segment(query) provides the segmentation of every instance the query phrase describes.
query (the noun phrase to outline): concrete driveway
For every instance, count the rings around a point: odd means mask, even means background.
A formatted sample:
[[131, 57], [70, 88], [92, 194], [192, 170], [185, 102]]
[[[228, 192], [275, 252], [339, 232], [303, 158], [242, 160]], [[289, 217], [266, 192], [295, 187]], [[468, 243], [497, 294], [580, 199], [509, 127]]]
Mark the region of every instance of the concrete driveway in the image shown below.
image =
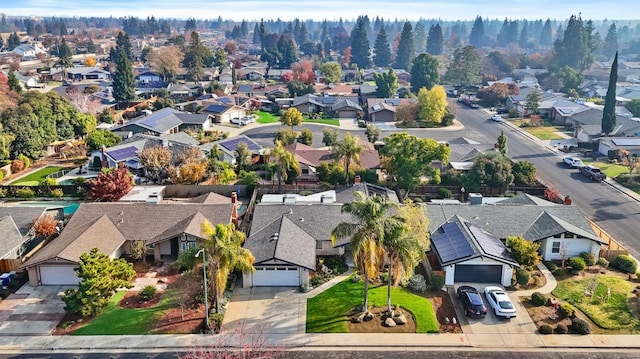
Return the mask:
[[0, 336], [15, 335], [50, 335], [65, 314], [64, 308], [65, 304], [61, 299], [63, 292], [69, 286], [46, 286], [32, 287], [25, 283], [16, 293], [12, 294], [0, 303]]
[[298, 288], [288, 287], [255, 287], [253, 288], [235, 288], [227, 308], [221, 330], [222, 333], [233, 333], [238, 331], [249, 334], [263, 334], [271, 336], [281, 334], [289, 335], [305, 333], [306, 325], [306, 304], [307, 294], [299, 292]]
[[[488, 311], [487, 315], [483, 319], [468, 318], [464, 315], [464, 311], [461, 303], [456, 294], [455, 289], [460, 285], [456, 285], [455, 288], [449, 288], [448, 290], [453, 302], [462, 329], [465, 334], [535, 334], [537, 329], [528, 313], [519, 299], [516, 292], [507, 292], [513, 304], [517, 311], [517, 318], [507, 319], [496, 317], [495, 313], [491, 309], [483, 293], [482, 298]], [[467, 285], [473, 286], [482, 293], [485, 285], [472, 283]]]

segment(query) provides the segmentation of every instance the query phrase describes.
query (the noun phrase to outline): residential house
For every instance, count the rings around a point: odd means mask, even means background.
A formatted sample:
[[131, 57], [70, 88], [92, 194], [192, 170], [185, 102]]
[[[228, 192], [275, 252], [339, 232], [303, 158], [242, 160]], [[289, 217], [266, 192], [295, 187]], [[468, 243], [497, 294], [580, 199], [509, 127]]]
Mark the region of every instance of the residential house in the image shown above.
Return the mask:
[[158, 136], [175, 133], [186, 130], [201, 131], [207, 131], [212, 125], [214, 118], [208, 114], [194, 114], [183, 112], [170, 108], [164, 108], [148, 115], [139, 116], [124, 124], [112, 127], [112, 131], [130, 131], [133, 133], [140, 133]]
[[[506, 104], [507, 109], [517, 109], [519, 116], [524, 116], [526, 111], [526, 99], [528, 94], [532, 91], [539, 91], [541, 95], [539, 112], [542, 117], [547, 117], [548, 108], [555, 103], [551, 100], [558, 96], [554, 95], [556, 94], [541, 91], [541, 90], [535, 87], [521, 87], [519, 90], [519, 94], [515, 95], [511, 95], [507, 97]], [[550, 100], [553, 102], [546, 102]]]
[[67, 69], [67, 78], [74, 80], [97, 80], [106, 81], [110, 80], [110, 76], [111, 76], [109, 72], [96, 67], [75, 66]]
[[152, 252], [156, 261], [161, 261], [168, 258], [175, 259], [180, 252], [192, 247], [207, 238], [202, 225], [207, 221], [214, 225], [219, 223], [226, 224], [237, 220], [237, 207], [230, 201], [226, 204], [170, 203], [82, 203], [59, 236], [38, 251], [21, 266], [29, 272], [29, 282], [31, 286], [48, 285], [77, 285], [80, 280], [73, 269], [77, 266], [83, 253], [88, 253], [94, 248], [114, 259], [131, 253], [131, 246], [134, 241], [143, 241]]
[[367, 113], [369, 121], [374, 122], [391, 122], [395, 121], [395, 114], [399, 106], [411, 104], [416, 102], [416, 99], [384, 98], [377, 98], [373, 97], [367, 99]]
[[[640, 157], [640, 137], [605, 137], [599, 139], [598, 152], [612, 159], [620, 159], [624, 156], [623, 151], [628, 152], [627, 156]], [[639, 126], [635, 128], [640, 132], [640, 126]], [[640, 125], [640, 123], [636, 124]]]
[[33, 227], [36, 220], [46, 215], [49, 215], [60, 221], [64, 220], [63, 208], [53, 206], [46, 208], [42, 207], [20, 206], [8, 206], [6, 207], [0, 207], [0, 260], [21, 259], [44, 238], [36, 238]]
[[290, 69], [278, 69], [270, 68], [268, 71], [266, 76], [266, 80], [270, 80], [281, 81], [284, 75], [287, 74], [292, 74], [292, 70]]
[[221, 84], [230, 84], [234, 83], [233, 72], [230, 68], [224, 68], [218, 75], [218, 82]]
[[212, 116], [213, 123], [230, 123], [231, 119], [236, 117], [241, 118], [246, 116], [247, 112], [246, 108], [232, 104], [226, 104], [214, 103], [207, 106], [200, 111], [203, 113]]
[[46, 51], [37, 45], [35, 44], [20, 44], [14, 48], [11, 52], [21, 57], [23, 61], [27, 61], [36, 60], [39, 54], [46, 54]]
[[249, 151], [257, 155], [261, 154], [264, 150], [262, 146], [250, 138], [245, 135], [243, 135], [207, 143], [199, 146], [205, 153], [209, 153], [214, 146], [216, 146], [222, 151], [222, 158], [219, 159], [230, 164], [235, 164], [236, 160], [236, 148], [242, 143], [246, 144]]
[[[602, 132], [602, 122], [603, 112], [601, 108], [590, 108], [590, 109], [573, 115], [568, 118], [567, 122], [572, 124], [574, 129], [574, 136], [578, 142], [592, 142], [597, 139], [604, 136]], [[613, 137], [640, 136], [640, 120], [623, 116], [617, 112], [619, 107], [616, 107], [616, 112], [617, 120], [613, 131], [608, 135]]]
[[235, 71], [237, 71], [238, 80], [255, 81], [264, 80], [266, 72], [266, 67], [244, 67]]
[[345, 97], [318, 96], [310, 94], [305, 95], [294, 98], [292, 106], [296, 108], [301, 112], [305, 114], [316, 113], [324, 113], [339, 118], [355, 118], [362, 112], [362, 108], [356, 103], [358, 102], [357, 97], [351, 96]]
[[[495, 144], [485, 144], [463, 137], [459, 137], [445, 142], [450, 149], [449, 162], [450, 168], [462, 171], [469, 171], [473, 166], [475, 158], [479, 155], [486, 152], [495, 150]], [[431, 165], [442, 170], [446, 169], [443, 163], [433, 161], [435, 162]]]

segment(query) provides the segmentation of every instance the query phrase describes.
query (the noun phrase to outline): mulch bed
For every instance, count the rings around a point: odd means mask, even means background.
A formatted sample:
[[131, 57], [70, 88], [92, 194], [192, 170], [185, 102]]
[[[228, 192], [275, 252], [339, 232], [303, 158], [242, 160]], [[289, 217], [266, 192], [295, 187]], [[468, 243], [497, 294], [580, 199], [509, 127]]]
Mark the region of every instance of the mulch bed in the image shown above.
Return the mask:
[[155, 306], [159, 303], [162, 298], [162, 292], [156, 293], [154, 297], [147, 301], [143, 301], [140, 299], [139, 292], [135, 291], [127, 291], [125, 295], [118, 304], [122, 308], [127, 308], [131, 309], [140, 308], [150, 308]]
[[[424, 295], [431, 303], [437, 318], [439, 326], [439, 332], [444, 333], [462, 333], [462, 331], [459, 320], [456, 319], [457, 323], [452, 325], [453, 318], [457, 318], [454, 305], [448, 293], [442, 290], [437, 291], [430, 291]], [[446, 318], [449, 318], [449, 323], [447, 324]]]
[[351, 322], [351, 318], [360, 314], [362, 308], [358, 306], [351, 311], [348, 315], [348, 333], [415, 333], [416, 329], [416, 324], [412, 313], [404, 308], [399, 308], [405, 315], [407, 320], [407, 324], [401, 325], [397, 325], [394, 327], [387, 327], [383, 325], [384, 319], [386, 318], [385, 314], [387, 310], [387, 306], [369, 308], [369, 312], [373, 313], [373, 319], [369, 321], [364, 321], [360, 323], [355, 323]]
[[201, 333], [204, 325], [204, 307], [202, 304], [194, 308], [185, 309], [183, 319], [180, 307], [168, 309], [160, 319], [156, 325], [156, 328], [152, 331], [155, 333], [162, 334], [185, 333]]

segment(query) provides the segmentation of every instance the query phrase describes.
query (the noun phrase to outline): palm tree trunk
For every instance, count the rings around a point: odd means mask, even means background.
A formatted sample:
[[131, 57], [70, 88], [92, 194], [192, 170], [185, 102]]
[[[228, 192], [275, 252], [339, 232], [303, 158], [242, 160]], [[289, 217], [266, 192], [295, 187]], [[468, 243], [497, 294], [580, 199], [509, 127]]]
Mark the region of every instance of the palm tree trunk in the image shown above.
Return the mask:
[[278, 183], [278, 192], [281, 193], [282, 193], [282, 174], [281, 167], [282, 166], [278, 165], [277, 173]]
[[363, 277], [364, 281], [364, 297], [362, 310], [363, 312], [367, 312], [368, 308], [368, 297], [369, 279], [367, 274], [365, 270]]
[[345, 185], [348, 185], [349, 183], [349, 169], [350, 161], [349, 157], [345, 157]]
[[217, 280], [217, 274], [218, 270], [216, 264], [213, 264], [212, 267], [212, 279], [211, 277], [213, 300], [213, 304], [215, 308], [215, 313], [219, 313], [218, 297]]
[[388, 256], [389, 262], [388, 272], [387, 295], [387, 309], [390, 314], [392, 309], [391, 306], [391, 280], [392, 282], [391, 274], [392, 264], [391, 260], [391, 256], [390, 255]]

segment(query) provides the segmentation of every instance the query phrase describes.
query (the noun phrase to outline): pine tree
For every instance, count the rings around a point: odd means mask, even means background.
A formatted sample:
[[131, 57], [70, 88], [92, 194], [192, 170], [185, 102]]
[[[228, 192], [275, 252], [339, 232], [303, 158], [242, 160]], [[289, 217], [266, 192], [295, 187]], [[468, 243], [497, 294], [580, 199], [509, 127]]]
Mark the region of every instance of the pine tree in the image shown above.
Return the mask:
[[353, 30], [351, 34], [351, 48], [352, 58], [351, 62], [357, 64], [358, 68], [364, 69], [369, 68], [370, 64], [370, 47], [366, 31], [364, 22], [362, 18], [358, 18], [357, 23]]
[[8, 37], [7, 46], [10, 52], [12, 50], [19, 45], [20, 45], [20, 39], [16, 32], [15, 31]]
[[184, 60], [185, 65], [187, 68], [189, 77], [197, 84], [203, 76], [204, 60], [202, 52], [202, 48], [203, 46], [200, 40], [199, 33], [194, 31], [190, 33], [191, 35], [190, 43]]
[[[130, 62], [134, 60], [131, 43], [129, 39], [128, 35], [122, 32], [119, 32], [116, 38], [116, 53], [121, 52], [119, 51], [124, 51]], [[117, 59], [110, 59], [113, 61], [117, 61]]]
[[602, 127], [602, 132], [606, 135], [610, 134], [614, 130], [616, 123], [615, 107], [616, 103], [616, 89], [618, 66], [618, 52], [616, 52], [612, 65], [609, 80], [608, 88], [606, 96], [601, 127]]
[[477, 16], [472, 27], [469, 38], [469, 44], [478, 48], [483, 47], [486, 42], [484, 25], [483, 20], [481, 16]]
[[604, 41], [603, 48], [604, 55], [608, 60], [612, 54], [618, 52], [618, 46], [617, 31], [615, 23], [612, 23], [608, 30], [607, 34]]
[[131, 63], [125, 52], [120, 50], [115, 73], [113, 75], [113, 95], [115, 100], [119, 102], [129, 102], [136, 98], [135, 90], [136, 88], [136, 83]]
[[259, 25], [257, 22], [254, 27], [254, 29], [252, 41], [253, 44], [259, 44], [260, 42], [260, 34]]
[[379, 31], [375, 41], [374, 50], [374, 62], [375, 66], [380, 67], [389, 67], [391, 60], [391, 53], [389, 45], [387, 38], [387, 34], [384, 25], [382, 25]]
[[426, 51], [426, 48], [427, 36], [425, 28], [422, 22], [418, 22], [415, 27], [414, 32], [414, 41], [416, 55], [422, 53]]
[[589, 68], [594, 60], [593, 52], [596, 46], [595, 39], [593, 33], [593, 24], [590, 20], [585, 24], [580, 16], [572, 15], [561, 38], [555, 41], [554, 46], [554, 60], [559, 67], [568, 66], [581, 72]]
[[8, 76], [8, 79], [7, 84], [9, 88], [9, 90], [14, 91], [17, 93], [22, 93], [22, 86], [21, 86], [19, 81], [15, 74], [14, 70], [10, 69]]
[[444, 39], [441, 26], [439, 24], [435, 24], [430, 27], [427, 42], [426, 49], [429, 54], [434, 55], [441, 55], [443, 51]]
[[520, 34], [518, 43], [520, 48], [523, 49], [528, 48], [528, 33], [526, 25], [525, 27], [524, 25]]
[[397, 52], [396, 57], [396, 61], [393, 67], [400, 69], [409, 69], [410, 64], [413, 57], [414, 50], [413, 31], [411, 24], [408, 21], [404, 23], [402, 33], [401, 33]]

